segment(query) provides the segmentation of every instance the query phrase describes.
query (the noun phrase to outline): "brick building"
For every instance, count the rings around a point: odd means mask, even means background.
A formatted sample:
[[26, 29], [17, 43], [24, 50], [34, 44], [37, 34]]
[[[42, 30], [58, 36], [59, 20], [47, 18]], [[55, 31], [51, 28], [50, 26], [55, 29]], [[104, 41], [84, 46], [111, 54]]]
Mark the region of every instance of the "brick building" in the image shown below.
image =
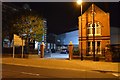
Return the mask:
[[[89, 54], [87, 55], [92, 55], [93, 53], [98, 54], [102, 54], [102, 51], [106, 48], [104, 47], [108, 44], [110, 44], [110, 17], [109, 13], [107, 13], [102, 10], [94, 4], [93, 4], [82, 14], [82, 20], [81, 17], [81, 16], [78, 17], [79, 21], [79, 44], [80, 54], [81, 52], [85, 54], [83, 55]], [[81, 19], [82, 21], [82, 25], [81, 23]], [[94, 26], [93, 24], [94, 22]]]

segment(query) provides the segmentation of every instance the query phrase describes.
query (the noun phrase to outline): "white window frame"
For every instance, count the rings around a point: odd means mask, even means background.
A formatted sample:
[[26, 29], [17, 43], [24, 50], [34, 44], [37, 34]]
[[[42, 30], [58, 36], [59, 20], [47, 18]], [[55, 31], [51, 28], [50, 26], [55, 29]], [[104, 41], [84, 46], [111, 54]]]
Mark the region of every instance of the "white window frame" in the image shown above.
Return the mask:
[[[100, 52], [98, 53], [97, 52], [97, 50], [96, 52], [98, 45], [97, 47], [97, 42], [99, 41], [95, 41], [95, 54], [96, 54], [101, 54], [101, 41], [100, 42]], [[93, 50], [92, 42], [94, 41], [89, 41], [90, 43], [90, 47], [89, 45], [90, 49], [90, 52], [87, 53], [92, 54], [93, 54], [92, 50]], [[88, 43], [87, 42], [87, 44], [88, 44]]]
[[[98, 21], [96, 24], [95, 22], [95, 36], [101, 36], [101, 26]], [[93, 28], [91, 23], [88, 23], [88, 25], [91, 25], [87, 27], [87, 31], [90, 31], [89, 33], [91, 34], [89, 34], [87, 33], [88, 36], [93, 36]], [[97, 33], [97, 31], [99, 28], [99, 33]], [[98, 28], [97, 26], [98, 23]], [[90, 30], [88, 30], [88, 29], [89, 29]]]

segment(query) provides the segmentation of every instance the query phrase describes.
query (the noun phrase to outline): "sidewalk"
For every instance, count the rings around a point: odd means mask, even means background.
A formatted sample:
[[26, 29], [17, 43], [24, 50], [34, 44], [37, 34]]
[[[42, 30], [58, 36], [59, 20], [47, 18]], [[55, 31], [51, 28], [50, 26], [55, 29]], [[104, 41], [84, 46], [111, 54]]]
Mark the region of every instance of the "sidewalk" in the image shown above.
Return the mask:
[[120, 67], [120, 63], [108, 62], [103, 62], [97, 61], [97, 62], [90, 60], [82, 60], [84, 61], [78, 60], [71, 60], [59, 59], [43, 58], [29, 58], [27, 59], [23, 58], [25, 59], [19, 58], [2, 58], [2, 63], [5, 64], [19, 65], [23, 66], [27, 66], [38, 67], [45, 68], [60, 69], [66, 69], [75, 70], [90, 71], [105, 71], [116, 72], [114, 73], [119, 72], [120, 74], [120, 70], [118, 70], [118, 67]]

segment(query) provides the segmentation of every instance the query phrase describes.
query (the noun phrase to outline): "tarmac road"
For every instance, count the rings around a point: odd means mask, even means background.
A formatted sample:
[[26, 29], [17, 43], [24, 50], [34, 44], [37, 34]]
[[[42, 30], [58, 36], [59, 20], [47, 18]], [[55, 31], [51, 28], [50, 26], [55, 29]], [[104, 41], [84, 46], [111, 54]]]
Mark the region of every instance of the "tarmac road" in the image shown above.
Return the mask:
[[113, 75], [108, 73], [103, 73], [95, 71], [88, 71], [80, 70], [82, 71], [78, 70], [80, 71], [74, 70], [57, 69], [44, 68], [34, 67], [24, 66], [14, 65], [6, 64], [2, 64], [2, 77], [3, 79], [1, 80], [6, 80], [6, 78], [113, 78], [115, 80], [118, 78]]

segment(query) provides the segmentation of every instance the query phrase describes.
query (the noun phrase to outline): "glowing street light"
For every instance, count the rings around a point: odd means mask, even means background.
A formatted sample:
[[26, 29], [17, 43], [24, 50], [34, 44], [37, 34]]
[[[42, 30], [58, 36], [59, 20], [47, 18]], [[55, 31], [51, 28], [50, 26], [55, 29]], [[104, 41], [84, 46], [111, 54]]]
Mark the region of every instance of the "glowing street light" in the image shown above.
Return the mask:
[[82, 47], [82, 0], [78, 0], [77, 3], [79, 5], [81, 5], [81, 38], [80, 36], [81, 40], [81, 52], [80, 50], [81, 54], [81, 60], [83, 60]]
[[77, 3], [78, 5], [82, 4], [82, 0], [78, 0]]

